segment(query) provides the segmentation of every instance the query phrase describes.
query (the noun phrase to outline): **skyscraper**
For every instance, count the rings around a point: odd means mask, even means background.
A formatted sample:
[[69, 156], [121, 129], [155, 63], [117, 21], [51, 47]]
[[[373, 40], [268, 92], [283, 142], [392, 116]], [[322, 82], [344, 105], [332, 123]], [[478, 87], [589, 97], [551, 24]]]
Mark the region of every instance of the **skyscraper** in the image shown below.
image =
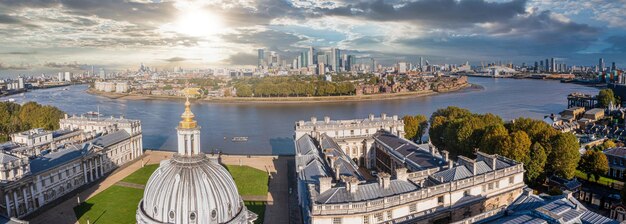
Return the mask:
[[546, 59], [545, 62], [545, 67], [544, 71], [547, 72], [549, 72], [551, 68], [550, 67], [549, 59]]
[[599, 65], [598, 63], [599, 68], [599, 72], [603, 72], [605, 70], [605, 66], [604, 59], [602, 58], [599, 59]]
[[264, 65], [265, 57], [265, 53], [264, 49], [258, 49], [258, 67], [260, 68]]
[[615, 62], [612, 62], [611, 71], [616, 71], [617, 69], [616, 70], [616, 66]]
[[555, 60], [556, 59], [552, 58], [550, 60], [550, 72], [557, 72], [557, 67], [556, 65]]
[[330, 65], [332, 70], [336, 72], [340, 71], [339, 70], [339, 66], [341, 65], [340, 54], [340, 50], [336, 48], [331, 48], [330, 57]]
[[310, 66], [316, 64], [317, 64], [315, 55], [315, 49], [311, 46], [310, 48], [309, 46], [308, 56], [307, 54], [308, 64]]

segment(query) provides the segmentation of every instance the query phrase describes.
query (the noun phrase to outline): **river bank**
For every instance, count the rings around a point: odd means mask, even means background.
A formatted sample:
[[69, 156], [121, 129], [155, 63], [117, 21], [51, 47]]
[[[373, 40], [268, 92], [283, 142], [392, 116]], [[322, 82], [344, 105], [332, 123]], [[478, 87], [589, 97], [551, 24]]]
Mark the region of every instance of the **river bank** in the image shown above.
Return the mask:
[[[353, 102], [401, 99], [415, 98], [416, 97], [430, 96], [442, 93], [447, 93], [464, 90], [464, 89], [473, 88], [480, 89], [479, 85], [468, 83], [462, 85], [447, 89], [444, 91], [434, 91], [430, 90], [411, 92], [391, 93], [367, 95], [335, 96], [292, 97], [210, 97], [199, 99], [203, 102], [216, 103], [241, 103], [243, 104], [258, 103], [268, 104], [266, 103], [278, 104], [309, 103]], [[180, 100], [185, 98], [179, 96], [161, 96], [149, 95], [131, 94], [107, 93], [94, 90], [90, 88], [85, 91], [90, 94], [106, 97], [111, 99], [130, 100]]]

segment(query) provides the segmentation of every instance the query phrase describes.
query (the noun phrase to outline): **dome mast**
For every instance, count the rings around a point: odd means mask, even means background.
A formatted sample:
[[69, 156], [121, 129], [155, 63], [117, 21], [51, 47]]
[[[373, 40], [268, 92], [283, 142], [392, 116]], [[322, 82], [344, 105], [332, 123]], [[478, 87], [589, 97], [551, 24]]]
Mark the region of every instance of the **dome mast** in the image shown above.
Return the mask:
[[200, 126], [197, 125], [197, 121], [193, 119], [196, 117], [191, 110], [191, 104], [189, 100], [190, 97], [194, 97], [199, 94], [197, 88], [187, 88], [181, 91], [186, 96], [185, 109], [181, 116], [182, 119], [179, 123], [177, 128], [178, 144], [178, 154], [185, 156], [191, 156], [199, 154], [201, 152], [200, 143]]

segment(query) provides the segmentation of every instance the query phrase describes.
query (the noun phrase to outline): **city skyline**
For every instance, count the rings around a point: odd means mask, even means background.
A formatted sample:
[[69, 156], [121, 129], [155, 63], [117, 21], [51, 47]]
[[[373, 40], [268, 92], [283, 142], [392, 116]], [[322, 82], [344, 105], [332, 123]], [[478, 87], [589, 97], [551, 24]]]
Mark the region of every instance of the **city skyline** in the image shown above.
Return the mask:
[[495, 62], [532, 63], [543, 58], [556, 58], [561, 62], [569, 64], [595, 65], [601, 57], [608, 63], [626, 64], [626, 18], [622, 11], [626, 6], [618, 1], [567, 1], [558, 4], [542, 1], [523, 0], [503, 1], [436, 1], [432, 0], [410, 1], [264, 1], [243, 2], [155, 1], [140, 0], [128, 1], [11, 1], [0, 2], [0, 73], [33, 74], [49, 71], [88, 70], [93, 66], [118, 69], [135, 68], [141, 62], [157, 67], [258, 66], [257, 49], [262, 48], [282, 54], [288, 62], [310, 47], [346, 50], [361, 57], [373, 57], [382, 62], [415, 61], [424, 56], [434, 63]]

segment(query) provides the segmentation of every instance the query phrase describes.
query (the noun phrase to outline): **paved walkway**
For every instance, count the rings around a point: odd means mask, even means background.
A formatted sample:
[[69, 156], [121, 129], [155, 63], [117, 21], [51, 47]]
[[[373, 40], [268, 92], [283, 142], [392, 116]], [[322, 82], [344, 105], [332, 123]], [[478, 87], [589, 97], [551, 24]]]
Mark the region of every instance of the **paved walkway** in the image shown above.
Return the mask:
[[[264, 223], [270, 223], [274, 224], [289, 223], [289, 212], [288, 191], [288, 176], [287, 171], [289, 158], [282, 157], [262, 156], [255, 157], [239, 156], [222, 156], [222, 163], [230, 165], [245, 165], [264, 170], [270, 174], [269, 191], [267, 197], [260, 196], [253, 199], [260, 199], [265, 198], [268, 204], [266, 207]], [[173, 154], [172, 152], [156, 151], [146, 151], [142, 160], [136, 161], [129, 165], [118, 170], [106, 177], [98, 183], [78, 194], [81, 202], [94, 196], [113, 185], [132, 187], [143, 189], [143, 185], [124, 182], [119, 182], [124, 178], [142, 167], [142, 163], [149, 164], [156, 164], [165, 159], [169, 159]], [[32, 224], [49, 224], [52, 219], [56, 223], [78, 223], [74, 213], [73, 209], [77, 204], [77, 198], [71, 198], [60, 203], [55, 207], [51, 208], [34, 218], [28, 221]]]
[[139, 189], [145, 189], [145, 185], [140, 184], [132, 183], [121, 181], [119, 182], [118, 182], [114, 185], [120, 186], [132, 188]]

